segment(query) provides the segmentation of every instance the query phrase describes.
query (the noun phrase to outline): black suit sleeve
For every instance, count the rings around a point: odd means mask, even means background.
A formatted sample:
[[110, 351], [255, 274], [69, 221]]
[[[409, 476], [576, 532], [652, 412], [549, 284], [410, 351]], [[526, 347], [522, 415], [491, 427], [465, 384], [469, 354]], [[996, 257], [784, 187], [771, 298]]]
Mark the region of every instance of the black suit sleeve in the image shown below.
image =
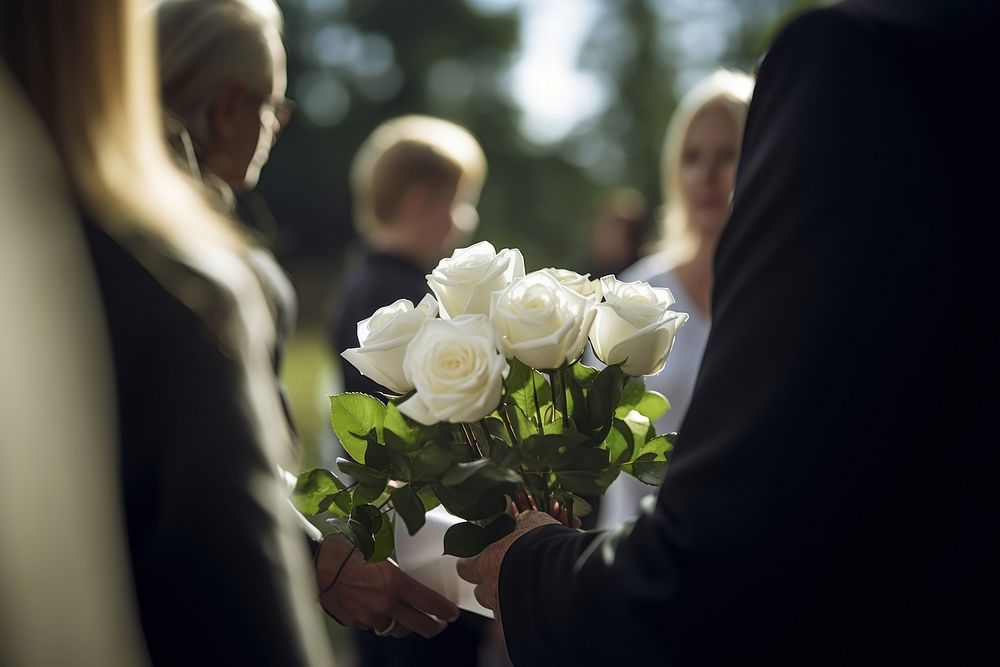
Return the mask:
[[[834, 618], [843, 608], [813, 609], [818, 599], [833, 606], [877, 583], [895, 553], [855, 553], [859, 532], [880, 533], [870, 510], [902, 490], [901, 467], [930, 424], [922, 392], [942, 380], [942, 366], [927, 354], [935, 317], [927, 308], [932, 249], [930, 221], [941, 212], [920, 208], [928, 180], [918, 169], [920, 147], [910, 139], [921, 135], [907, 91], [874, 29], [833, 8], [803, 15], [782, 31], [762, 65], [747, 124], [732, 216], [717, 253], [713, 330], [673, 461], [656, 504], [630, 527], [606, 534], [577, 534], [562, 527], [546, 527], [523, 536], [508, 552], [501, 570], [500, 601], [508, 645], [515, 664], [608, 664], [633, 655], [663, 664], [717, 664], [733, 656], [757, 654], [827, 614]], [[855, 581], [837, 579], [845, 571], [865, 573]]]

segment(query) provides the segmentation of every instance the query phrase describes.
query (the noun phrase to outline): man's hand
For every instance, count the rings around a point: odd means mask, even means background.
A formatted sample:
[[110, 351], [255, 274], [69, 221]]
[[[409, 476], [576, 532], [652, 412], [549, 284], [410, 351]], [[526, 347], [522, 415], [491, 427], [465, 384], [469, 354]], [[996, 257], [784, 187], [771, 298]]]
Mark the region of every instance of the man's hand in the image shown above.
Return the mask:
[[517, 516], [515, 530], [504, 538], [490, 545], [477, 556], [467, 559], [460, 559], [457, 563], [457, 571], [461, 578], [476, 585], [475, 596], [479, 603], [494, 612], [496, 619], [500, 621], [500, 612], [498, 594], [498, 580], [502, 562], [511, 544], [524, 534], [543, 525], [552, 524], [560, 525], [560, 522], [548, 514], [536, 511], [525, 511]]
[[448, 600], [401, 571], [391, 560], [366, 565], [360, 553], [342, 536], [332, 534], [322, 543], [316, 561], [317, 581], [321, 591], [320, 602], [328, 614], [345, 626], [358, 629], [373, 629], [376, 633], [401, 638], [414, 631], [427, 639], [436, 636], [460, 616], [458, 607]]

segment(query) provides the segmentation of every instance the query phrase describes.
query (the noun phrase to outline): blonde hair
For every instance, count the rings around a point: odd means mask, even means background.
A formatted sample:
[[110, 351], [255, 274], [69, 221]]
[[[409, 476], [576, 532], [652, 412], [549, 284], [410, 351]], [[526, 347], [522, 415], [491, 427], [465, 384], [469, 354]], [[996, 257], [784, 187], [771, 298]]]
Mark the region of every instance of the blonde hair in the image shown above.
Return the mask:
[[392, 222], [401, 199], [410, 186], [417, 184], [435, 187], [457, 184], [456, 200], [473, 204], [477, 202], [486, 174], [486, 158], [476, 139], [463, 127], [443, 119], [419, 115], [407, 115], [386, 121], [373, 131], [356, 153], [351, 172], [355, 225], [361, 236], [371, 242], [379, 229]]
[[207, 110], [217, 94], [230, 82], [240, 81], [269, 95], [275, 68], [274, 55], [281, 44], [282, 16], [274, 0], [160, 0], [151, 7], [155, 17], [158, 40], [160, 82], [163, 99], [167, 109], [181, 121], [196, 143], [208, 142]]
[[695, 119], [708, 109], [720, 109], [728, 113], [736, 125], [737, 136], [741, 138], [754, 83], [753, 77], [739, 71], [719, 69], [700, 81], [684, 95], [674, 111], [666, 132], [661, 155], [662, 196], [664, 201], [663, 228], [665, 249], [676, 262], [691, 255], [698, 241], [689, 223], [689, 215], [681, 190], [681, 169], [683, 148], [688, 133]]

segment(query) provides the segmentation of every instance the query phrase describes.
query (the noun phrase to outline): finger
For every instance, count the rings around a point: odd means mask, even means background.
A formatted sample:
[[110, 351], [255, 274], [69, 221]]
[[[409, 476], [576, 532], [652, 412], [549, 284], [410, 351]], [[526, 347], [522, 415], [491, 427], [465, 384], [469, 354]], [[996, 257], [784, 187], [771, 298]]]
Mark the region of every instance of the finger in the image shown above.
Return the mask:
[[448, 623], [434, 618], [418, 610], [401, 603], [393, 612], [398, 624], [402, 625], [406, 628], [421, 635], [425, 638], [429, 639], [441, 633], [444, 629], [448, 627]]
[[397, 621], [396, 625], [393, 629], [387, 636], [390, 636], [396, 639], [401, 639], [411, 634], [411, 630], [401, 623]]
[[518, 512], [516, 507], [513, 501], [510, 497], [506, 497], [506, 504], [505, 513], [512, 517], [512, 518], [516, 518]]
[[399, 581], [398, 594], [401, 601], [426, 614], [430, 614], [444, 621], [451, 622], [458, 619], [460, 609], [451, 601], [401, 571]]
[[360, 622], [350, 612], [337, 601], [327, 598], [323, 598], [321, 605], [325, 612], [339, 624], [346, 627], [356, 629], [360, 628]]
[[519, 511], [524, 511], [524, 508], [530, 508], [530, 502], [526, 493], [522, 489], [517, 494]]
[[474, 591], [474, 595], [479, 604], [488, 609], [496, 611], [498, 606], [496, 596], [490, 593], [484, 585], [478, 585]]
[[357, 612], [357, 624], [351, 627], [362, 630], [370, 630], [374, 632], [385, 629], [390, 625], [392, 621], [391, 617], [366, 610]]
[[464, 580], [473, 584], [479, 584], [483, 578], [479, 572], [478, 556], [471, 558], [459, 558], [456, 564], [456, 569], [459, 576]]

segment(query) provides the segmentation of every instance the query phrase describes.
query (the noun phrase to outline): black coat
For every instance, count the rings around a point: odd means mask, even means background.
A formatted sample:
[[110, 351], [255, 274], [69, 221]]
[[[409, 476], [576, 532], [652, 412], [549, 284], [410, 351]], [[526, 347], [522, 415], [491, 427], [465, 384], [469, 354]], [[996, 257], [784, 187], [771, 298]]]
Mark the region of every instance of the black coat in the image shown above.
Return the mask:
[[1000, 155], [995, 108], [985, 97], [996, 81], [997, 12], [989, 7], [975, 20], [897, 22], [849, 3], [801, 15], [780, 33], [762, 64], [747, 123], [731, 218], [717, 249], [713, 329], [677, 447], [657, 503], [628, 532], [579, 534], [563, 527], [543, 527], [514, 542], [501, 568], [499, 604], [514, 664], [614, 664], [630, 656], [650, 661], [634, 664], [996, 664], [1000, 658], [1000, 506], [995, 479], [1000, 462], [996, 425], [1000, 410], [1000, 294], [996, 273], [996, 158]]
[[[253, 377], [206, 323], [169, 291], [119, 243], [94, 224], [86, 226], [112, 344], [119, 417], [122, 480], [129, 551], [142, 625], [151, 658], [155, 664], [307, 665], [328, 658], [306, 552], [283, 486], [278, 481], [276, 464], [285, 452], [264, 436], [266, 415], [258, 414], [248, 396]], [[257, 377], [258, 391], [277, 391], [266, 362]], [[200, 277], [191, 277], [203, 297], [214, 292]], [[276, 428], [288, 428], [279, 412], [275, 412]]]

